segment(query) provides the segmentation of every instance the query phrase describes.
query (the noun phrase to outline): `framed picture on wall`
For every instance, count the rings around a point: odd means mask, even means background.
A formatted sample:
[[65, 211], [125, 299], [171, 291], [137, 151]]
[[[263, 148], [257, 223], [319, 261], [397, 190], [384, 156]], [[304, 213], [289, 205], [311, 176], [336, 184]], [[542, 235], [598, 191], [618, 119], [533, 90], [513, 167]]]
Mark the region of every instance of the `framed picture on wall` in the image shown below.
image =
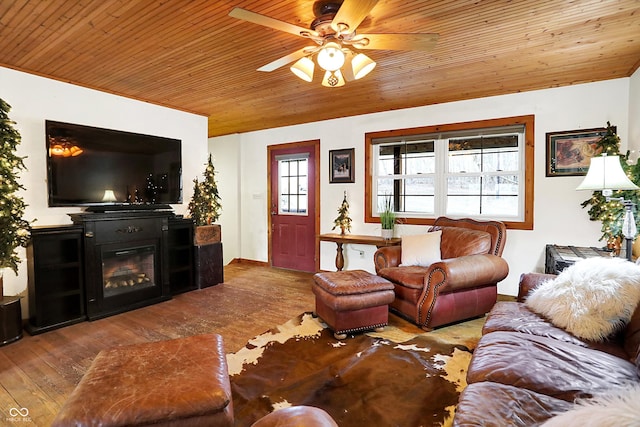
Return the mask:
[[586, 175], [590, 162], [591, 157], [598, 156], [602, 150], [597, 147], [597, 143], [606, 133], [606, 128], [594, 128], [569, 131], [553, 132], [546, 133], [546, 177], [565, 176], [582, 176]]
[[354, 155], [355, 149], [350, 147], [350, 149], [332, 150], [329, 151], [329, 162], [330, 166], [329, 177], [329, 183], [355, 183], [354, 174]]

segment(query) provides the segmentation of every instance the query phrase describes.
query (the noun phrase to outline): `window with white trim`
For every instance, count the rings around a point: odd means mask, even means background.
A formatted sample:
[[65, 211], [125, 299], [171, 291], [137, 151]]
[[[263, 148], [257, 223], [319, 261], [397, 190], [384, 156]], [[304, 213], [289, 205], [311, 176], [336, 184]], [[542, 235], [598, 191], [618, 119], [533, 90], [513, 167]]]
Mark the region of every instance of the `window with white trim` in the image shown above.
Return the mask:
[[[532, 177], [532, 171], [527, 171], [527, 155], [533, 156], [533, 150], [527, 152], [527, 135], [525, 123], [503, 124], [498, 126], [470, 128], [468, 123], [463, 124], [464, 129], [456, 129], [453, 125], [444, 131], [428, 132], [438, 127], [424, 128], [426, 132], [422, 133], [417, 129], [409, 129], [405, 136], [401, 130], [367, 134], [367, 145], [370, 152], [370, 197], [368, 201], [371, 214], [367, 219], [376, 220], [386, 199], [390, 199], [395, 212], [407, 223], [421, 223], [420, 219], [434, 219], [440, 216], [463, 217], [499, 220], [510, 223], [525, 223], [531, 220], [527, 201], [532, 187], [524, 184]], [[482, 121], [485, 126], [493, 121]]]

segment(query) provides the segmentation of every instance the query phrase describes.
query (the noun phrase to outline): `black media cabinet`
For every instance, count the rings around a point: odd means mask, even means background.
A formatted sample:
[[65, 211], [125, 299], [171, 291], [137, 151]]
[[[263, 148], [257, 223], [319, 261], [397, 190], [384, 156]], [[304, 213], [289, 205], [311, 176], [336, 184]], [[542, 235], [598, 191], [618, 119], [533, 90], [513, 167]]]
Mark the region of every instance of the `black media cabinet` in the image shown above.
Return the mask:
[[[26, 330], [33, 335], [86, 320], [92, 320], [166, 300], [176, 294], [198, 288], [195, 278], [195, 247], [193, 243], [193, 221], [168, 212], [141, 211], [137, 212], [113, 212], [72, 214], [73, 225], [34, 227], [30, 243], [27, 249], [29, 314]], [[135, 263], [143, 265], [140, 270]]]
[[28, 271], [28, 295], [29, 319], [26, 326], [27, 331], [31, 334], [39, 333], [85, 320], [84, 276], [83, 253], [83, 227], [76, 225], [50, 227], [34, 227], [32, 231], [31, 240], [27, 249]]

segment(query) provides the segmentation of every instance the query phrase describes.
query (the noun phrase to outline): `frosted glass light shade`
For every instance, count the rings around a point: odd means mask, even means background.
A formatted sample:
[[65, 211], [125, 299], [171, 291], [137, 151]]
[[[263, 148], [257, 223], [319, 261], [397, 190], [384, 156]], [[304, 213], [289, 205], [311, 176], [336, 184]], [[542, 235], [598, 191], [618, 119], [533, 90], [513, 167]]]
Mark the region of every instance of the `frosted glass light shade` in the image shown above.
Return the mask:
[[64, 147], [60, 144], [54, 144], [50, 146], [49, 153], [50, 156], [63, 156], [64, 154]]
[[365, 76], [372, 71], [376, 67], [376, 63], [367, 56], [361, 53], [359, 53], [353, 57], [352, 61], [351, 61], [354, 78], [357, 80]]
[[340, 69], [344, 65], [345, 59], [345, 55], [341, 48], [340, 44], [333, 42], [329, 42], [324, 45], [317, 55], [317, 61], [320, 67], [327, 71], [335, 71]]
[[290, 69], [294, 74], [303, 80], [309, 82], [313, 81], [313, 74], [315, 66], [314, 62], [308, 57], [303, 57], [293, 64]]
[[587, 174], [582, 182], [576, 189], [579, 190], [600, 190], [611, 194], [611, 190], [636, 190], [640, 188], [633, 183], [627, 176], [623, 170], [621, 165], [619, 156], [611, 156], [603, 155], [591, 158], [590, 165]]
[[77, 156], [78, 156], [83, 153], [83, 150], [79, 147], [75, 145], [74, 145], [69, 148], [70, 155], [74, 157]]
[[329, 71], [326, 71], [322, 81], [322, 85], [326, 87], [339, 87], [345, 85], [345, 80], [340, 70], [337, 70], [333, 72]]

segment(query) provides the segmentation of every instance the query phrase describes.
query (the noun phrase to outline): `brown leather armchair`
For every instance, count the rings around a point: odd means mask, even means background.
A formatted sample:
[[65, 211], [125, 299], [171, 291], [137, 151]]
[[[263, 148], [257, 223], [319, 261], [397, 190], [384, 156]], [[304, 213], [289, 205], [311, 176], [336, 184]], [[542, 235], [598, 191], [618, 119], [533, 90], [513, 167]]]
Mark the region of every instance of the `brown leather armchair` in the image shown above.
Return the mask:
[[497, 299], [497, 283], [508, 275], [508, 264], [501, 256], [504, 248], [506, 237], [506, 228], [503, 223], [496, 221], [479, 221], [471, 219], [453, 219], [440, 216], [428, 232], [442, 230], [440, 246], [442, 260], [425, 267], [421, 266], [400, 266], [402, 258], [401, 246], [384, 247], [377, 250], [374, 256], [375, 267], [378, 275], [394, 283], [395, 299], [390, 308], [427, 330], [440, 326], [484, 315], [492, 308]]

